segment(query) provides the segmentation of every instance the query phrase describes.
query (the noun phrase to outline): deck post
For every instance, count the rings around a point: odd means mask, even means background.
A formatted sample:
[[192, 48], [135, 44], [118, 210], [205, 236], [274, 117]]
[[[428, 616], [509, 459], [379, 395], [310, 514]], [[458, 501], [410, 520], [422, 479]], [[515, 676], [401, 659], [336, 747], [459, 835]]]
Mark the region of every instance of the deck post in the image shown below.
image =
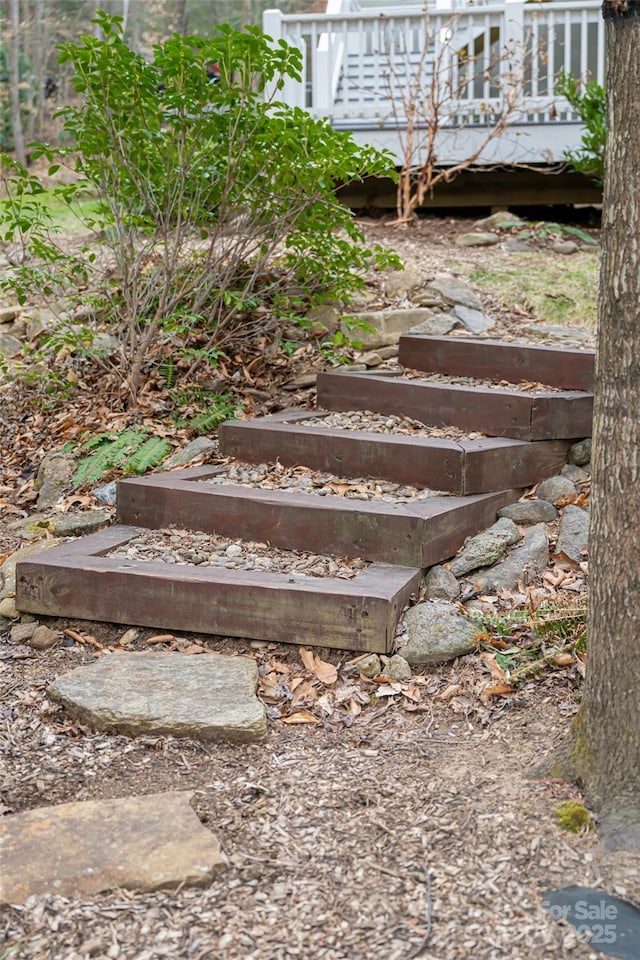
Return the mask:
[[[283, 27], [283, 13], [278, 9], [269, 9], [263, 12], [262, 28], [264, 33], [273, 40], [276, 45], [280, 39], [285, 39], [289, 44], [300, 47], [303, 57], [303, 67], [302, 74], [304, 78], [307, 69], [306, 58], [306, 48], [303, 43], [290, 36], [286, 36]], [[285, 78], [283, 88], [279, 91], [275, 82], [267, 85], [265, 92], [268, 100], [278, 100], [295, 107], [306, 108], [304, 80], [300, 83], [290, 78]]]
[[503, 41], [502, 46], [508, 59], [510, 77], [509, 85], [518, 87], [518, 99], [524, 107], [524, 84], [526, 47], [524, 6], [526, 0], [504, 0], [505, 5], [504, 14]]

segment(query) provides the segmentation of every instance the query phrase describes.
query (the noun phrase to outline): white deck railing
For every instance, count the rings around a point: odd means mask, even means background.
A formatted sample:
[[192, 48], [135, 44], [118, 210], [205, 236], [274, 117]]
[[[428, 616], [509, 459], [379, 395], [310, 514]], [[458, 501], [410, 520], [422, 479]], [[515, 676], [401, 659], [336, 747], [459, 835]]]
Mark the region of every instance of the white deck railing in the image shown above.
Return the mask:
[[334, 126], [353, 131], [357, 140], [387, 147], [401, 156], [393, 138], [406, 122], [405, 95], [412, 82], [420, 97], [437, 101], [442, 135], [443, 162], [455, 162], [470, 150], [490, 121], [504, 109], [505, 98], [518, 102], [509, 115], [509, 135], [492, 144], [482, 162], [542, 162], [560, 159], [563, 151], [578, 144], [581, 126], [565, 100], [556, 93], [557, 76], [562, 70], [604, 84], [604, 33], [600, 0], [557, 0], [529, 3], [518, 0], [491, 2], [476, 0], [472, 6], [457, 0], [433, 0], [426, 11], [419, 5], [366, 8], [355, 0], [328, 0], [326, 14], [284, 15], [276, 9], [264, 13], [264, 32], [298, 46], [304, 58], [304, 84], [289, 82], [280, 96], [288, 103], [305, 108], [314, 116], [328, 118]]

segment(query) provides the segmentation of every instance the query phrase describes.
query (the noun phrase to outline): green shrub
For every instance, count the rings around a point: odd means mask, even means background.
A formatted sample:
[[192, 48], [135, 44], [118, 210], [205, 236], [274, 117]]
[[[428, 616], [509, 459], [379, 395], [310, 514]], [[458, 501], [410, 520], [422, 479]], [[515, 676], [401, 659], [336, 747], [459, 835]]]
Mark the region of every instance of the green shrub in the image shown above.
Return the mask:
[[566, 151], [564, 155], [574, 169], [601, 182], [603, 177], [606, 133], [606, 90], [594, 80], [583, 85], [573, 74], [563, 72], [559, 76], [556, 86], [556, 92], [567, 100], [585, 126], [585, 131], [582, 136], [582, 147], [576, 152]]
[[[102, 30], [103, 40], [91, 35], [61, 46], [60, 61], [74, 66], [73, 84], [81, 102], [59, 111], [74, 148], [66, 153], [81, 180], [66, 191], [88, 188], [102, 203], [101, 244], [109, 253], [99, 259], [108, 270], [99, 282], [109, 322], [116, 325], [123, 343], [124, 373], [131, 402], [136, 400], [145, 370], [164, 341], [175, 350], [175, 331], [184, 318], [201, 318], [199, 345], [205, 358], [245, 336], [274, 327], [279, 315], [302, 312], [322, 300], [345, 301], [363, 284], [362, 273], [372, 265], [397, 264], [397, 257], [380, 248], [369, 249], [349, 210], [336, 199], [334, 185], [368, 175], [390, 175], [392, 159], [370, 148], [359, 148], [347, 134], [334, 131], [328, 123], [277, 102], [277, 91], [287, 79], [301, 82], [302, 54], [282, 41], [275, 45], [255, 26], [238, 32], [223, 24], [212, 39], [176, 36], [156, 46], [150, 63], [127, 47], [121, 36], [121, 18], [98, 13], [94, 22]], [[221, 81], [212, 85], [204, 68], [213, 61], [220, 65]], [[14, 230], [28, 232], [29, 217], [12, 220]], [[55, 163], [55, 153], [41, 144], [36, 152]], [[51, 255], [48, 266], [54, 276], [63, 262]], [[47, 260], [46, 244], [40, 242], [37, 252]]]

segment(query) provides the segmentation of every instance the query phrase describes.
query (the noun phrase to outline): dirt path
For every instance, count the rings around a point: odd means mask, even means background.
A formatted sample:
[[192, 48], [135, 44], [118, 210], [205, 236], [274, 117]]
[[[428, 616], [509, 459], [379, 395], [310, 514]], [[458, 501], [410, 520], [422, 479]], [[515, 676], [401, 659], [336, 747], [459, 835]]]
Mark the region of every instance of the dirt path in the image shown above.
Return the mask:
[[[272, 719], [267, 744], [247, 746], [206, 745], [167, 738], [131, 739], [94, 734], [47, 701], [45, 689], [52, 678], [92, 659], [92, 651], [76, 645], [25, 656], [1, 643], [1, 742], [7, 762], [2, 777], [4, 814], [74, 800], [105, 799], [170, 790], [194, 789], [198, 817], [219, 836], [229, 865], [205, 890], [183, 889], [150, 894], [117, 891], [82, 901], [49, 896], [2, 913], [1, 960], [50, 960], [191, 958], [201, 960], [400, 960], [418, 955], [440, 960], [544, 960], [563, 957], [583, 960], [600, 956], [595, 947], [579, 943], [572, 928], [549, 920], [539, 908], [545, 890], [571, 884], [593, 885], [640, 904], [640, 857], [603, 852], [594, 834], [575, 835], [559, 829], [554, 812], [561, 801], [580, 798], [574, 788], [536, 775], [540, 762], [566, 733], [579, 701], [577, 673], [561, 671], [530, 683], [513, 696], [484, 703], [477, 693], [487, 674], [477, 653], [430, 673], [423, 709], [415, 711], [407, 697], [377, 698], [350, 725], [332, 726], [330, 722], [290, 726]], [[433, 273], [459, 264], [492, 265], [498, 250], [462, 250], [452, 245], [452, 235], [470, 227], [433, 222], [430, 228], [396, 242], [402, 253]], [[185, 636], [185, 643], [256, 656], [261, 664], [277, 661], [287, 669], [299, 659], [296, 648]], [[53, 629], [74, 627], [108, 645], [123, 635], [123, 626], [51, 621]], [[507, 332], [523, 318], [488, 297]], [[374, 225], [371, 239], [390, 242], [389, 231]], [[128, 649], [144, 649], [144, 630]]]

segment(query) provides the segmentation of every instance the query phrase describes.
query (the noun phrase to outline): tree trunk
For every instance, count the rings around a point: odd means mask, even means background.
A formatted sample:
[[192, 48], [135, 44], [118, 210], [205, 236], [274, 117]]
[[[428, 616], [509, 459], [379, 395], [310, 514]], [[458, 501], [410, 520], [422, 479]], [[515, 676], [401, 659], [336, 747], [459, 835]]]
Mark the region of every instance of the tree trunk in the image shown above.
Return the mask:
[[574, 768], [591, 803], [601, 811], [604, 836], [612, 847], [640, 847], [640, 332], [640, 86], [640, 13], [634, 0], [615, 0], [603, 3], [607, 48], [607, 140], [603, 210], [603, 239], [594, 419], [593, 491], [591, 525], [590, 582], [587, 672], [582, 706], [577, 722], [573, 754]]
[[188, 17], [187, 0], [178, 0], [176, 8], [176, 22], [175, 31], [183, 37], [187, 35], [188, 27]]
[[9, 69], [11, 118], [13, 145], [16, 158], [20, 163], [26, 166], [27, 160], [21, 114], [20, 95], [20, 74], [19, 70], [20, 54], [20, 17], [19, 0], [11, 0], [10, 4], [11, 24], [11, 35], [9, 51]]

